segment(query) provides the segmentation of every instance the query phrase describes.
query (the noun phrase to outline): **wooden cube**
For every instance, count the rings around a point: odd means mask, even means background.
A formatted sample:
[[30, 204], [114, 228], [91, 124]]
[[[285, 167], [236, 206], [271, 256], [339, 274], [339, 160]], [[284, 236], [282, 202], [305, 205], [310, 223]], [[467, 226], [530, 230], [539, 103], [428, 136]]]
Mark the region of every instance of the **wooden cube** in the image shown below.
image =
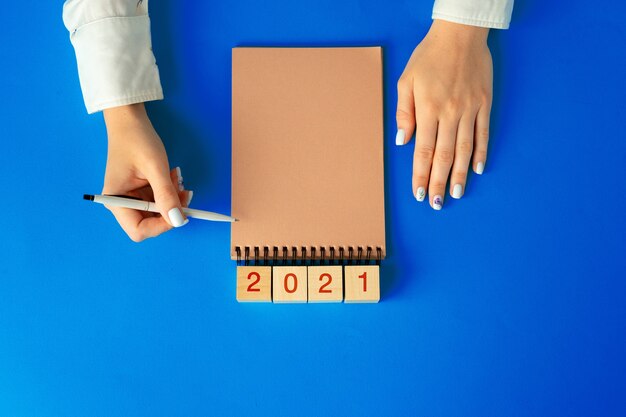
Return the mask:
[[307, 271], [308, 275], [308, 301], [312, 303], [315, 302], [342, 302], [343, 298], [343, 273], [342, 266], [338, 265], [331, 265], [327, 266], [309, 266]]
[[237, 266], [237, 282], [236, 299], [240, 302], [272, 302], [271, 286], [272, 276], [272, 269], [268, 266]]
[[344, 268], [345, 274], [345, 303], [377, 303], [380, 299], [379, 265], [349, 265]]
[[275, 266], [272, 271], [273, 275], [273, 299], [274, 303], [307, 303], [307, 266]]

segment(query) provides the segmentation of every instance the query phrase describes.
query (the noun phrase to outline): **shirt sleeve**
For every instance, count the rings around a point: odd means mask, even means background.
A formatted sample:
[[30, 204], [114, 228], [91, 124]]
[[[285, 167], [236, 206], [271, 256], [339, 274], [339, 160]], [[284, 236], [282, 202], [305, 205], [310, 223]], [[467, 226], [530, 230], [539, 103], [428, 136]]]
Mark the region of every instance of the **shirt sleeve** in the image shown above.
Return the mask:
[[435, 0], [432, 17], [434, 19], [438, 19], [475, 26], [503, 29], [508, 29], [512, 12], [514, 0]]
[[148, 8], [148, 0], [68, 0], [63, 4], [63, 22], [70, 33], [70, 39], [75, 51], [81, 88], [88, 113], [93, 113], [107, 108], [148, 101], [164, 99], [157, 65], [152, 49]]

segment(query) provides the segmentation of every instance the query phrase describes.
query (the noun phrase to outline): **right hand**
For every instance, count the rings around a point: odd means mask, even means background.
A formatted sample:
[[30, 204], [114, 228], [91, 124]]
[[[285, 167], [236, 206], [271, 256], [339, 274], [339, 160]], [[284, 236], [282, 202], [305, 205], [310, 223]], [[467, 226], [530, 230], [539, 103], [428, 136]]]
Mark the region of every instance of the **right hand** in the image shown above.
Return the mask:
[[111, 211], [122, 228], [133, 241], [139, 242], [147, 238], [154, 237], [174, 227], [181, 227], [188, 222], [180, 208], [188, 206], [193, 193], [184, 189], [179, 167], [170, 171], [165, 149], [160, 138], [154, 129], [142, 103], [103, 110], [108, 134], [108, 157], [102, 194], [134, 196], [147, 201], [155, 201], [159, 214], [116, 207], [106, 207]]

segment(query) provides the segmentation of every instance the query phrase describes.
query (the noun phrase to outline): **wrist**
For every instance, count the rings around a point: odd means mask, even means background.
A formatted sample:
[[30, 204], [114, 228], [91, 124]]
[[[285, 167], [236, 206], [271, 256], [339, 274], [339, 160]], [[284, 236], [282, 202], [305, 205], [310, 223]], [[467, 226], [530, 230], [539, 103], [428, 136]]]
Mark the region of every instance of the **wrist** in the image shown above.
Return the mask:
[[434, 19], [428, 34], [429, 35], [436, 38], [445, 39], [452, 42], [457, 45], [465, 46], [476, 45], [485, 45], [486, 43], [489, 32], [489, 28], [468, 25], [456, 23], [438, 19]]
[[105, 109], [103, 112], [107, 131], [110, 133], [121, 129], [125, 130], [145, 126], [145, 124], [150, 122], [145, 109], [144, 103], [133, 104]]

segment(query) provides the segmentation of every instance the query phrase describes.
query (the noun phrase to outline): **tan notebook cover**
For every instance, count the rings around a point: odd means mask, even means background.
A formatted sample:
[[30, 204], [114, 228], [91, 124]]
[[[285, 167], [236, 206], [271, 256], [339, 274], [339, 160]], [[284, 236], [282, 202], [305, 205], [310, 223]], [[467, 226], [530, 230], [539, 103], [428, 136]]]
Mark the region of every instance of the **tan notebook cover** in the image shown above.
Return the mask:
[[272, 254], [276, 246], [282, 259], [283, 247], [287, 247], [290, 259], [295, 246], [298, 258], [311, 257], [312, 248], [316, 249], [315, 257], [319, 258], [323, 246], [327, 257], [332, 246], [337, 257], [339, 248], [353, 248], [356, 257], [357, 249], [371, 247], [375, 255], [377, 247], [385, 257], [384, 186], [383, 169], [382, 49], [378, 47], [359, 47], [355, 48], [233, 48], [232, 56], [232, 216], [239, 220], [231, 225], [231, 259], [237, 259], [237, 246], [243, 254], [248, 247], [252, 258], [256, 247], [261, 255], [267, 246]]

